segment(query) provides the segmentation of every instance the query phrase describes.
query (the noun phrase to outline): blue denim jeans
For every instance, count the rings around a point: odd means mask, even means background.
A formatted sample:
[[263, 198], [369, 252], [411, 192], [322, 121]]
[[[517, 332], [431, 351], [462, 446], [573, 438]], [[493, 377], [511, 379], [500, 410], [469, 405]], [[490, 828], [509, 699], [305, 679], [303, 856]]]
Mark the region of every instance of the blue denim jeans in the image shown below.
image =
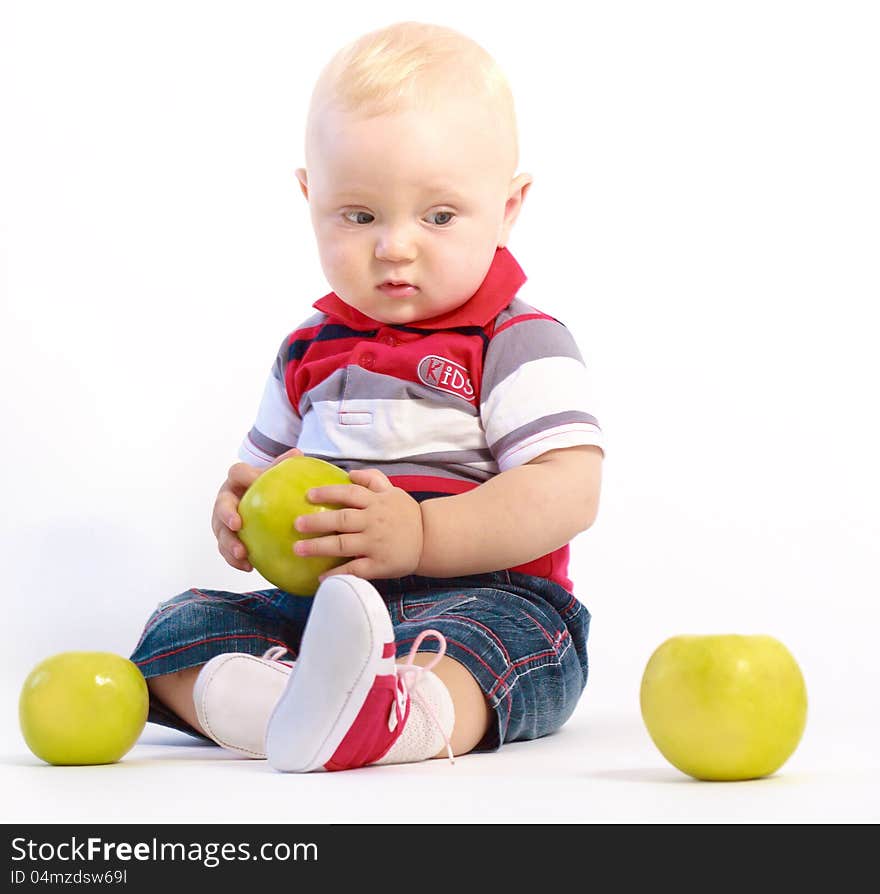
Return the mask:
[[[465, 665], [483, 691], [497, 720], [475, 750], [492, 751], [504, 742], [538, 738], [557, 730], [571, 715], [585, 687], [588, 673], [587, 644], [590, 616], [585, 606], [567, 590], [546, 579], [514, 572], [500, 571], [455, 578], [406, 577], [371, 581], [387, 603], [395, 633], [398, 658], [407, 655], [417, 634], [426, 629], [439, 630], [447, 640], [447, 655]], [[276, 589], [240, 593], [190, 589], [159, 605], [148, 621], [131, 658], [147, 678], [201, 665], [217, 654], [233, 651], [260, 655], [273, 645], [284, 645], [295, 659], [313, 600]], [[200, 734], [152, 697], [148, 720], [196, 735]], [[419, 651], [437, 651], [439, 643], [426, 639]]]

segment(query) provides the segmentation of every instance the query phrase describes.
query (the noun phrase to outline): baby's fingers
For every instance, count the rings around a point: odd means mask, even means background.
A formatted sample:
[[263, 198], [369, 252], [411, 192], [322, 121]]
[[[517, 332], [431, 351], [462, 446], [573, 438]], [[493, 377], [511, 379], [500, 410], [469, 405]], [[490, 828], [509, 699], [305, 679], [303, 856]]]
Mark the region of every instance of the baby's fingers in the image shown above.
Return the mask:
[[237, 511], [240, 500], [238, 496], [228, 490], [224, 489], [218, 495], [212, 515], [212, 530], [219, 541], [221, 533], [225, 530], [237, 531], [241, 529], [241, 518]]
[[218, 548], [220, 553], [227, 562], [229, 564], [239, 570], [246, 571], [252, 571], [253, 567], [248, 560], [246, 548], [236, 535], [226, 529], [222, 529], [218, 539]]
[[243, 462], [239, 462], [230, 467], [227, 474], [227, 479], [222, 489], [231, 492], [240, 498], [247, 489], [259, 476], [264, 470]]

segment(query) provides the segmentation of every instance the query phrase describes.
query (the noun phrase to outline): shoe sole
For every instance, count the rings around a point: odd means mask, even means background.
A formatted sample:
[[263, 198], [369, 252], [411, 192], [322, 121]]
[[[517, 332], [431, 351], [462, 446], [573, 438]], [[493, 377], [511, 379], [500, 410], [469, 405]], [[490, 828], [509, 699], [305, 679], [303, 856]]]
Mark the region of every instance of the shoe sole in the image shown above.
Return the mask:
[[387, 607], [370, 583], [349, 575], [336, 575], [325, 581], [315, 596], [298, 656], [286, 687], [269, 719], [266, 738], [268, 764], [283, 772], [308, 772], [321, 768], [331, 759], [358, 715], [384, 662], [393, 673], [394, 657], [382, 659], [385, 644], [394, 640], [393, 629]]

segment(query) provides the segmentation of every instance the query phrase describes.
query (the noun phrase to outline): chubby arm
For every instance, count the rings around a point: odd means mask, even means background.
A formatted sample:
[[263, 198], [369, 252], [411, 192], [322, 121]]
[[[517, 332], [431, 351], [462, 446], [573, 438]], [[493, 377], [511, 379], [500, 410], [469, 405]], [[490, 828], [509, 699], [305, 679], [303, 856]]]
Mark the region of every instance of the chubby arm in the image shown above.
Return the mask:
[[603, 453], [598, 446], [580, 445], [546, 452], [526, 464], [505, 471], [464, 494], [424, 501], [420, 504], [423, 534], [421, 557], [414, 573], [427, 576], [446, 577], [504, 569], [523, 564], [555, 550], [592, 525], [598, 511]]
[[295, 521], [296, 530], [310, 537], [295, 542], [296, 555], [345, 557], [349, 560], [324, 573], [319, 579], [336, 574], [351, 574], [368, 579], [397, 577], [412, 574], [447, 577], [498, 570], [520, 565], [560, 548], [591, 525], [597, 513], [603, 453], [599, 447], [584, 445], [549, 451], [526, 464], [501, 473], [466, 493], [418, 502], [408, 492], [396, 486], [378, 469], [350, 470], [351, 485], [329, 485], [311, 489], [306, 498], [313, 502], [339, 504], [345, 508], [301, 515]]

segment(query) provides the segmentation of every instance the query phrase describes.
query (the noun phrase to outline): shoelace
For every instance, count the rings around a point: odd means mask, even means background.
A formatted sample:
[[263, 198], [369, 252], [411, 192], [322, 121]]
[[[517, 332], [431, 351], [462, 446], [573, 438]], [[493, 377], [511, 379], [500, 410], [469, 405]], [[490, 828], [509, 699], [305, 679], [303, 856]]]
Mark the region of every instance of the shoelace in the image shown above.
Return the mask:
[[[288, 653], [288, 649], [283, 646], [273, 646], [264, 652], [262, 656], [264, 659], [277, 661], [281, 661], [281, 656]], [[284, 663], [290, 663], [288, 662], [281, 662]]]
[[[425, 709], [443, 738], [446, 745], [449, 761], [454, 764], [454, 757], [450, 742], [432, 706], [418, 691], [423, 673], [434, 668], [445, 655], [447, 644], [444, 635], [437, 630], [429, 629], [421, 632], [415, 639], [405, 660], [397, 665], [399, 685], [397, 702], [393, 705], [389, 718], [389, 729], [393, 730], [397, 723], [398, 714], [402, 715], [405, 708], [407, 694], [412, 698], [417, 698], [421, 706]], [[419, 647], [425, 638], [430, 636], [437, 640], [440, 647], [434, 657], [426, 665], [418, 665], [413, 662]]]

